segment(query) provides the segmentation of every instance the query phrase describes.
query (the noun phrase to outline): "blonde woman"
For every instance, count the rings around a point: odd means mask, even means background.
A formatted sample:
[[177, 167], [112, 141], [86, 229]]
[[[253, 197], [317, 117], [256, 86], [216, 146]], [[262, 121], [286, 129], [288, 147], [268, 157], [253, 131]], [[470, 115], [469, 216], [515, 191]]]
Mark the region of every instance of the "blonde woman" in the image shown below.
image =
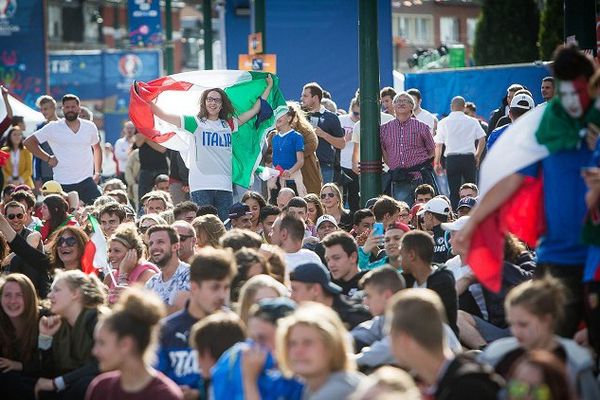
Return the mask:
[[307, 302], [302, 304], [293, 314], [279, 321], [276, 337], [276, 349], [278, 364], [284, 374], [297, 376], [303, 379], [305, 383], [303, 399], [314, 400], [344, 399], [349, 397], [356, 389], [364, 376], [357, 370], [348, 333], [338, 315], [330, 308], [318, 303]]
[[349, 211], [345, 210], [342, 203], [342, 195], [340, 190], [336, 184], [332, 183], [326, 183], [321, 189], [320, 196], [321, 202], [324, 208], [324, 213], [334, 217], [339, 227], [349, 232], [353, 226], [352, 216]]
[[207, 214], [202, 216], [197, 217], [192, 221], [192, 225], [196, 233], [196, 237], [197, 241], [196, 244], [197, 248], [208, 247], [220, 248], [219, 240], [226, 232], [225, 226], [218, 216], [211, 214]]
[[285, 286], [270, 276], [261, 274], [254, 276], [247, 281], [240, 290], [239, 299], [237, 310], [241, 320], [246, 324], [248, 323], [249, 313], [250, 307], [261, 300], [269, 298], [286, 297], [290, 291]]
[[38, 346], [40, 353], [43, 378], [37, 380], [34, 391], [38, 398], [41, 391], [58, 392], [55, 398], [83, 398], [88, 385], [98, 373], [98, 366], [92, 354], [92, 350], [94, 343], [93, 333], [106, 298], [106, 293], [103, 283], [94, 275], [88, 275], [79, 270], [72, 270], [57, 273], [48, 296], [50, 301], [52, 316], [45, 316], [40, 319]]

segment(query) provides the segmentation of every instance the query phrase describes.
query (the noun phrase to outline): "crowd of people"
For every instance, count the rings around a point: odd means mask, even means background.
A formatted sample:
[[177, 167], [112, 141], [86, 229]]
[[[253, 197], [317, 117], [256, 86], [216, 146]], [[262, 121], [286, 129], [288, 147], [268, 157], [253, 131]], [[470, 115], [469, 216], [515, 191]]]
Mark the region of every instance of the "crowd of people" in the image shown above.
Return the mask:
[[[5, 399], [422, 399], [598, 399], [600, 246], [584, 243], [580, 237], [586, 206], [597, 216], [600, 196], [600, 150], [597, 127], [585, 125], [600, 114], [596, 92], [600, 76], [587, 58], [572, 47], [562, 47], [555, 55], [554, 75], [540, 82], [544, 104], [535, 105], [530, 89], [513, 83], [488, 122], [476, 116], [476, 106], [459, 95], [451, 100], [451, 113], [442, 119], [423, 108], [420, 90], [381, 89], [380, 139], [384, 168], [381, 196], [360, 201], [360, 104], [358, 92], [346, 111], [337, 108], [329, 93], [313, 82], [302, 87], [300, 104], [292, 102], [272, 110], [276, 126], [267, 139], [262, 164], [280, 173], [264, 181], [259, 179], [237, 199], [231, 181], [231, 134], [262, 111], [273, 84], [267, 77], [264, 92], [250, 110], [235, 110], [225, 92], [216, 88], [203, 91], [197, 116], [178, 116], [151, 105], [154, 115], [178, 128], [177, 132], [193, 150], [192, 162], [139, 132], [131, 121], [124, 124], [121, 138], [113, 145], [102, 145], [91, 112], [85, 111], [76, 95], [64, 95], [59, 111], [55, 99], [45, 94], [37, 102], [46, 121], [25, 139], [23, 120], [10, 114], [0, 125], [5, 140], [0, 225], [0, 386]], [[583, 129], [575, 149], [550, 154], [542, 165], [553, 201], [546, 201], [547, 234], [534, 249], [508, 231], [504, 237], [501, 290], [493, 291], [468, 264], [469, 240], [478, 223], [501, 203], [479, 191], [479, 166], [492, 147], [511, 139], [510, 126], [534, 112], [557, 107]], [[217, 134], [219, 146], [204, 137]], [[566, 76], [561, 72], [565, 62], [571, 68]], [[562, 192], [552, 180], [566, 183]]]

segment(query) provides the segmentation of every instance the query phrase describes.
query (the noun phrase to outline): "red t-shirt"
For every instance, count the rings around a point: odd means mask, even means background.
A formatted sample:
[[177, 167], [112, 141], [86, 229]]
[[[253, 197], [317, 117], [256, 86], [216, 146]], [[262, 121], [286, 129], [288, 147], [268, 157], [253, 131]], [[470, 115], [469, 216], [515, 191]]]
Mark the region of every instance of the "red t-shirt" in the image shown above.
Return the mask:
[[150, 399], [173, 400], [183, 400], [183, 394], [180, 388], [172, 381], [160, 372], [156, 371], [156, 375], [152, 381], [141, 391], [134, 393], [125, 392], [121, 386], [120, 380], [121, 376], [121, 371], [111, 371], [97, 376], [91, 383], [88, 388], [85, 399], [88, 400], [102, 400], [106, 399], [117, 400], [146, 400]]

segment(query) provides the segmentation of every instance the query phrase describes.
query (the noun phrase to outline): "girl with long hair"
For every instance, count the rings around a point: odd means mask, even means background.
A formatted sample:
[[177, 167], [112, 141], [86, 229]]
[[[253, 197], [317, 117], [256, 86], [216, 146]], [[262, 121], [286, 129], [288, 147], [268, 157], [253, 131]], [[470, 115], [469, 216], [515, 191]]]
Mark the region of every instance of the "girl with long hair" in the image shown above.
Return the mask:
[[67, 202], [61, 195], [55, 194], [47, 195], [42, 202], [41, 211], [43, 222], [40, 232], [42, 236], [42, 240], [46, 243], [58, 229], [64, 226], [77, 226], [78, 224], [76, 220], [70, 215], [68, 213], [69, 206]]
[[316, 221], [324, 214], [323, 207], [318, 195], [310, 193], [303, 197], [307, 204], [307, 228], [311, 233], [312, 236], [317, 236]]
[[9, 130], [8, 137], [7, 146], [1, 149], [9, 154], [9, 157], [2, 169], [5, 185], [11, 183], [17, 185], [25, 184], [32, 188], [33, 188], [32, 172], [33, 164], [33, 157], [30, 151], [23, 147], [23, 131], [18, 127], [14, 127]]
[[45, 316], [40, 319], [38, 345], [41, 357], [42, 377], [37, 380], [34, 390], [37, 397], [42, 392], [56, 392], [55, 397], [61, 399], [83, 398], [88, 385], [98, 373], [98, 365], [92, 354], [92, 348], [94, 344], [93, 333], [106, 298], [105, 287], [95, 275], [87, 275], [78, 270], [57, 273], [48, 297], [50, 301], [52, 316]]
[[252, 230], [258, 234], [262, 234], [262, 230], [259, 224], [260, 211], [266, 206], [266, 202], [264, 198], [260, 193], [253, 191], [246, 191], [242, 197], [241, 202], [247, 205], [250, 209], [251, 214]]
[[493, 366], [498, 373], [506, 378], [518, 359], [528, 351], [539, 350], [548, 351], [566, 364], [570, 383], [579, 397], [585, 399], [600, 398], [600, 390], [593, 374], [594, 364], [588, 351], [577, 344], [572, 340], [559, 337], [555, 335], [555, 331], [564, 316], [563, 312], [566, 299], [564, 286], [556, 279], [546, 275], [544, 278], [525, 282], [512, 289], [507, 296], [505, 302], [506, 318], [511, 326], [511, 331], [514, 337], [500, 339], [491, 343], [482, 354], [483, 361]]
[[184, 141], [194, 151], [189, 152], [184, 160], [189, 168], [189, 184], [192, 201], [199, 205], [212, 205], [216, 207], [220, 218], [224, 221], [228, 218], [228, 211], [233, 203], [232, 184], [232, 157], [231, 136], [237, 131], [239, 126], [244, 124], [258, 114], [262, 104], [269, 96], [273, 83], [272, 77], [267, 74], [265, 90], [250, 109], [238, 115], [226, 93], [220, 88], [207, 89], [203, 92], [200, 99], [200, 110], [196, 116], [182, 116], [168, 113], [154, 103], [149, 103], [152, 111], [157, 117], [178, 127], [189, 133], [185, 134], [178, 133], [178, 137]]
[[284, 285], [268, 275], [261, 274], [252, 277], [244, 283], [239, 292], [237, 311], [238, 315], [246, 325], [248, 321], [249, 310], [252, 305], [263, 299], [271, 298], [284, 297], [288, 295], [289, 291]]
[[276, 350], [279, 366], [285, 375], [301, 377], [305, 383], [305, 391], [302, 398], [307, 400], [324, 398], [326, 392], [328, 398], [337, 399], [348, 398], [355, 390], [363, 377], [357, 370], [348, 333], [338, 315], [330, 308], [320, 304], [311, 302], [307, 302], [300, 305], [298, 309], [291, 315], [279, 321], [276, 336]]
[[345, 210], [343, 207], [341, 191], [335, 183], [325, 183], [321, 189], [320, 194], [321, 201], [324, 207], [324, 213], [334, 217], [339, 227], [349, 232], [353, 226], [352, 216], [349, 211]]
[[166, 309], [162, 301], [154, 294], [142, 289], [131, 288], [123, 295], [110, 314], [101, 318], [96, 329], [93, 354], [98, 359], [100, 370], [104, 372], [93, 380], [89, 387], [85, 398], [86, 400], [105, 399], [115, 400], [137, 398], [174, 400], [183, 399], [182, 391], [177, 385], [151, 366], [157, 347], [160, 320], [166, 315]]
[[308, 193], [319, 193], [322, 183], [322, 179], [320, 167], [316, 154], [316, 150], [319, 143], [319, 139], [315, 132], [314, 128], [307, 119], [305, 114], [301, 109], [298, 103], [294, 102], [288, 102], [288, 105], [295, 111], [296, 116], [291, 122], [291, 127], [302, 135], [304, 142], [304, 163], [301, 169], [304, 184]]
[[37, 370], [37, 348], [39, 309], [39, 304], [34, 285], [26, 275], [16, 273], [7, 275], [0, 284], [0, 386], [6, 398], [27, 398], [31, 396]]
[[196, 248], [209, 247], [219, 248], [221, 247], [219, 243], [220, 239], [226, 232], [224, 224], [216, 215], [211, 214], [207, 214], [195, 218], [192, 223], [193, 226], [196, 233]]
[[133, 223], [129, 223], [120, 225], [109, 239], [108, 258], [110, 265], [113, 270], [112, 279], [110, 273], [105, 276], [104, 283], [108, 286], [110, 294], [109, 299], [109, 303], [114, 303], [118, 298], [118, 293], [121, 288], [132, 285], [136, 283], [144, 284], [155, 274], [159, 272], [158, 267], [153, 264], [143, 260], [144, 252], [144, 244]]

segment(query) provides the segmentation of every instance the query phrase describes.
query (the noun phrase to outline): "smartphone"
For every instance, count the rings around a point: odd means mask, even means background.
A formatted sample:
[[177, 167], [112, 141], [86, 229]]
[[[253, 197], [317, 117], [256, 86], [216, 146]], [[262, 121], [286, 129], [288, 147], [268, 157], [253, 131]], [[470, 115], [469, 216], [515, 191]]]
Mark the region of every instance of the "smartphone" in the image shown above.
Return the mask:
[[375, 236], [379, 236], [384, 235], [384, 230], [383, 223], [379, 222], [375, 222], [373, 226], [373, 235]]

